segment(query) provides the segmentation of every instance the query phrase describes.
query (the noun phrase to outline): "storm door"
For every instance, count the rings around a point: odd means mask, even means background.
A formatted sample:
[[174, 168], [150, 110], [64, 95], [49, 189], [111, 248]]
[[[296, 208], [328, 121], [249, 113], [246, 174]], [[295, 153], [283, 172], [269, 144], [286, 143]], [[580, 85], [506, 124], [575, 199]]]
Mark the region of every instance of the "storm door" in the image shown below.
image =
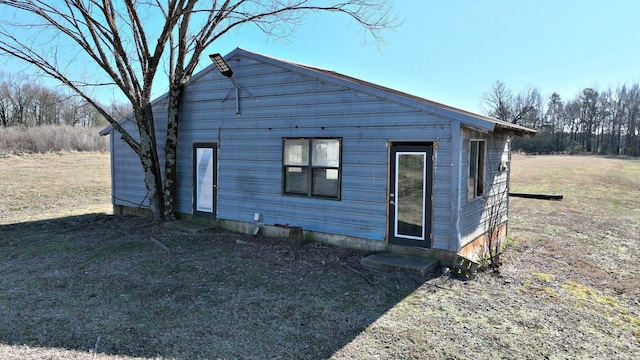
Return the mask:
[[217, 165], [216, 156], [216, 143], [195, 143], [193, 147], [193, 177], [193, 212], [194, 216], [211, 219], [215, 218], [216, 180], [216, 169]]
[[431, 144], [397, 144], [391, 146], [390, 162], [389, 195], [389, 211], [388, 238], [390, 244], [431, 248], [431, 229], [432, 207], [431, 200], [432, 190], [433, 148]]

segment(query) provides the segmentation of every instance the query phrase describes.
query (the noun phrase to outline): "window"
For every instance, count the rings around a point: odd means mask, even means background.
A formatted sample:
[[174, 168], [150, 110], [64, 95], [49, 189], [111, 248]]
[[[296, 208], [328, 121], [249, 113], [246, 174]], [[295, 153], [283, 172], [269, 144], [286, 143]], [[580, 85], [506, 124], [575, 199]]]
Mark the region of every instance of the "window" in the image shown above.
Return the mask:
[[469, 159], [469, 172], [467, 186], [468, 184], [468, 198], [471, 199], [483, 196], [484, 192], [485, 172], [485, 140], [470, 140]]
[[340, 199], [341, 163], [341, 139], [333, 138], [283, 138], [283, 193], [287, 195], [295, 195], [325, 198]]

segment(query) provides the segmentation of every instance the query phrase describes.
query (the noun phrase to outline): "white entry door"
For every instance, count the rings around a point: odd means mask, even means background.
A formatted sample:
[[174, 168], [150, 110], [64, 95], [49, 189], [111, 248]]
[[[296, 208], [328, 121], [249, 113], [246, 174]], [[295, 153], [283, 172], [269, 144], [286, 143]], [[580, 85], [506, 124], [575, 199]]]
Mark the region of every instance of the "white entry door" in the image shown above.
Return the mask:
[[193, 167], [194, 180], [193, 187], [193, 208], [194, 216], [213, 219], [215, 215], [216, 185], [216, 169], [217, 165], [216, 156], [216, 143], [194, 143], [193, 158], [194, 162]]

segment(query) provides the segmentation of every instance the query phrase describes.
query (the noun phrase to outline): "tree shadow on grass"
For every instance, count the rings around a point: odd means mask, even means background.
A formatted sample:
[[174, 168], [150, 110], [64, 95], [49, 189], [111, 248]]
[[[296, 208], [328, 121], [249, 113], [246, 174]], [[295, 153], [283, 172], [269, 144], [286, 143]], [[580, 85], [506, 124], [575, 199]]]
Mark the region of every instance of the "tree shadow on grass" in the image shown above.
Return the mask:
[[347, 344], [379, 317], [432, 277], [413, 274], [375, 271], [361, 266], [358, 261], [367, 253], [310, 243], [297, 247], [287, 245], [282, 239], [258, 238], [217, 230], [193, 234], [184, 233], [148, 223], [142, 218], [92, 214], [72, 217], [0, 226], [0, 312], [0, 342], [9, 345], [25, 345], [36, 348], [53, 348], [89, 352], [96, 349], [101, 356], [109, 355], [189, 359], [204, 358], [326, 358]]

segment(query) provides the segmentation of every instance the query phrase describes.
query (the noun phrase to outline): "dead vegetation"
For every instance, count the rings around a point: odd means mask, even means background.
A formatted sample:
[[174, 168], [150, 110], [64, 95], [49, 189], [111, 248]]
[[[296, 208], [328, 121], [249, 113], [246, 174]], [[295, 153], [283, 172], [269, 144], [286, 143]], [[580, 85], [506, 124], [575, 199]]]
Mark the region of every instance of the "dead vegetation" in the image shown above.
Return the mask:
[[[562, 203], [511, 198], [510, 234], [515, 243], [503, 255], [500, 276], [482, 273], [473, 281], [462, 282], [437, 273], [426, 276], [376, 271], [360, 266], [361, 252], [312, 244], [291, 247], [282, 239], [264, 239], [218, 231], [190, 234], [151, 225], [141, 219], [101, 214], [75, 215], [93, 201], [72, 200], [74, 192], [94, 192], [74, 183], [77, 190], [50, 194], [69, 198], [65, 200], [41, 200], [49, 206], [37, 220], [32, 207], [12, 211], [10, 217], [5, 216], [6, 199], [1, 197], [0, 243], [0, 358], [14, 359], [251, 358], [417, 359], [582, 358], [636, 359], [640, 353], [640, 304], [638, 255], [640, 218], [640, 163], [634, 160], [552, 156], [548, 157], [515, 157], [512, 166], [512, 190], [564, 194]], [[51, 168], [78, 170], [55, 162], [81, 162], [77, 154], [66, 154], [21, 167], [24, 171], [39, 169], [16, 184], [6, 177], [0, 185], [19, 193], [11, 199], [26, 199], [31, 188], [46, 188]], [[25, 158], [0, 159], [1, 169], [18, 169]], [[95, 162], [108, 169], [108, 157], [97, 156]], [[108, 191], [108, 171], [99, 182]]]
[[105, 152], [109, 151], [109, 138], [98, 135], [100, 129], [95, 127], [87, 127], [64, 125], [40, 125], [42, 126], [21, 127], [23, 126], [0, 127], [0, 155], [13, 154], [27, 154], [57, 152], [69, 152], [73, 151], [84, 152]]

